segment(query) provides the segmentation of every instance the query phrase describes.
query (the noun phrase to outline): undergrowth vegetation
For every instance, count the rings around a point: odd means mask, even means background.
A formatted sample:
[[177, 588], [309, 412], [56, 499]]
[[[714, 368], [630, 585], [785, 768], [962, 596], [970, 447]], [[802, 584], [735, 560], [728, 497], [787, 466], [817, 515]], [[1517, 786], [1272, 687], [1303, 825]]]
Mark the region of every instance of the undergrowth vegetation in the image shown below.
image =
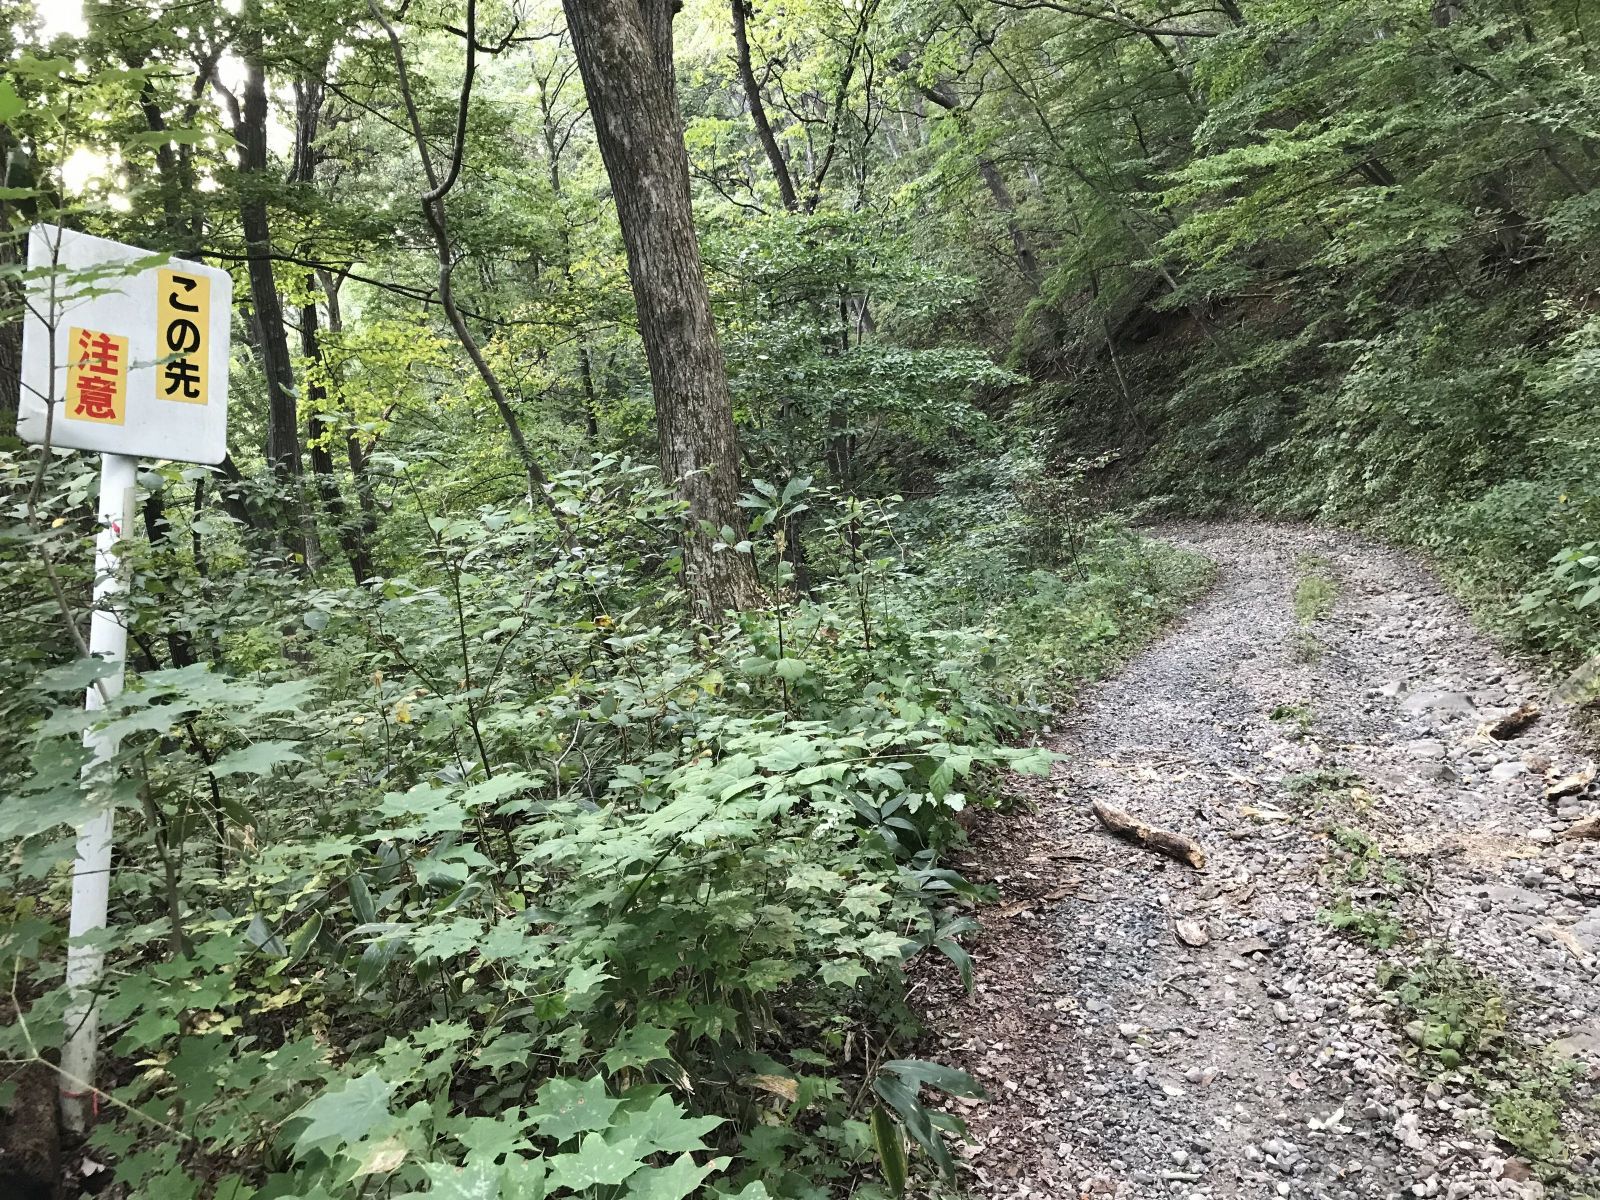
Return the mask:
[[[1503, 1142], [1534, 1164], [1541, 1178], [1552, 1184], [1578, 1185], [1561, 1132], [1566, 1100], [1582, 1067], [1575, 1060], [1552, 1055], [1513, 1032], [1512, 1013], [1516, 1001], [1494, 977], [1455, 954], [1447, 943], [1424, 938], [1407, 920], [1406, 902], [1427, 889], [1412, 862], [1392, 854], [1372, 832], [1352, 824], [1330, 824], [1326, 833], [1335, 852], [1323, 873], [1333, 901], [1317, 914], [1321, 922], [1365, 944], [1377, 957], [1377, 983], [1384, 1010], [1405, 1039], [1408, 1054], [1424, 1074], [1480, 1097], [1485, 1110], [1481, 1120]], [[1348, 788], [1349, 779], [1328, 786]]]
[[[148, 545], [136, 556], [132, 644], [153, 649], [178, 638], [218, 647], [217, 665], [159, 666], [149, 653], [100, 722], [122, 745], [84, 793], [81, 691], [101, 668], [81, 661], [37, 670], [25, 632], [61, 620], [20, 554], [6, 554], [9, 594], [30, 597], [12, 621], [4, 720], [25, 735], [6, 746], [4, 953], [21, 1007], [2, 1047], [14, 1061], [44, 1054], [61, 1034], [65, 826], [102, 798], [115, 805], [124, 835], [114, 878], [111, 978], [101, 1015], [115, 1082], [93, 1142], [133, 1193], [169, 1197], [358, 1196], [374, 1181], [436, 1195], [684, 1196], [702, 1185], [730, 1196], [812, 1196], [834, 1186], [870, 1196], [903, 1169], [903, 1136], [944, 1166], [951, 1120], [925, 1103], [933, 1092], [977, 1093], [964, 1075], [904, 1057], [916, 1031], [901, 982], [908, 959], [933, 952], [971, 976], [961, 938], [973, 889], [944, 863], [963, 808], [1000, 803], [1004, 771], [1046, 771], [1050, 756], [1029, 743], [1029, 724], [1073, 682], [1107, 669], [1205, 582], [1204, 563], [1100, 520], [1067, 555], [1043, 564], [1007, 480], [918, 503], [835, 504], [810, 543], [816, 597], [797, 594], [778, 531], [813, 495], [805, 480], [751, 489], [752, 546], [774, 602], [716, 631], [687, 624], [664, 557], [681, 509], [646, 467], [606, 458], [553, 481], [577, 555], [520, 505], [415, 513], [428, 542], [411, 567], [373, 587], [306, 587], [259, 571], [217, 534], [207, 577], [174, 606]], [[49, 475], [39, 526], [62, 562], [82, 562], [83, 466], [62, 462]], [[18, 490], [27, 462], [7, 462]]]
[[1582, 1188], [1587, 1184], [1568, 1169], [1568, 1150], [1561, 1135], [1564, 1106], [1581, 1067], [1570, 1059], [1554, 1059], [1508, 1032], [1509, 999], [1496, 982], [1442, 947], [1428, 944], [1406, 961], [1385, 963], [1378, 972], [1384, 998], [1402, 1023], [1405, 1034], [1429, 1072], [1470, 1082], [1486, 1100], [1489, 1120], [1499, 1138], [1532, 1161], [1545, 1181]]
[[[280, 0], [82, 5], [0, 0], [0, 594], [0, 956], [11, 982], [0, 1056], [43, 1071], [63, 1039], [71, 828], [116, 811], [110, 928], [78, 941], [80, 957], [103, 947], [101, 1113], [86, 1151], [124, 1194], [188, 1200], [353, 1200], [357, 1196], [882, 1197], [949, 1163], [940, 1094], [971, 1095], [973, 1080], [915, 1058], [903, 970], [920, 953], [969, 978], [972, 887], [948, 866], [965, 810], [1002, 803], [1005, 772], [1048, 769], [1031, 733], [1080, 682], [1108, 671], [1208, 582], [1203, 562], [1140, 537], [1111, 513], [1252, 511], [1360, 525], [1428, 551], [1504, 628], [1564, 662], [1600, 649], [1596, 124], [1600, 95], [1589, 6], [1564, 0], [1221, 0], [1216, 6], [866, 0], [720, 4]], [[214, 468], [146, 459], [126, 544], [129, 687], [94, 718], [81, 705], [106, 668], [87, 647], [96, 479], [81, 460], [13, 438], [17, 412], [63, 398], [20, 386], [21, 314], [60, 273], [24, 266], [35, 221], [234, 272], [227, 457]], [[1346, 829], [1334, 921], [1382, 946], [1404, 940], [1387, 859]], [[1291, 603], [1307, 659], [1337, 591], [1327, 563], [1305, 562]], [[1357, 803], [1348, 781], [1316, 774], [1287, 787], [1273, 821]], [[1287, 736], [1312, 739], [1316, 714], [1292, 703], [1273, 713]], [[120, 747], [92, 769], [81, 739], [91, 723]]]

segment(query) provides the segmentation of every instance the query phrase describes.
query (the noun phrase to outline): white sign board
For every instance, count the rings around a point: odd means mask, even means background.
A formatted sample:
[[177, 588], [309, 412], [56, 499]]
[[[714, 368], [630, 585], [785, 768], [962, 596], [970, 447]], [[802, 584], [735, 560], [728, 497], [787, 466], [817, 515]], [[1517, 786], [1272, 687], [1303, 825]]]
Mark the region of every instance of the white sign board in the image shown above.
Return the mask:
[[[227, 271], [155, 255], [150, 252], [48, 224], [30, 230], [28, 266], [35, 274], [28, 284], [29, 310], [25, 318], [18, 434], [29, 443], [51, 446], [147, 458], [218, 464], [225, 457], [232, 280]], [[127, 264], [148, 264], [134, 271]]]

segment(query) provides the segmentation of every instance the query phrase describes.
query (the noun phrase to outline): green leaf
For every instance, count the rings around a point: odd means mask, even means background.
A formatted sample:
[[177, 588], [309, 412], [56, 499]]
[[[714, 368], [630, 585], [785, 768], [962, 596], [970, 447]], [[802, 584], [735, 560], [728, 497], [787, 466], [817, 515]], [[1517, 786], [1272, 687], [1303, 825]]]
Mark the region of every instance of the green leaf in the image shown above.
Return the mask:
[[[426, 1195], [431, 1200], [502, 1200], [501, 1170], [492, 1164], [479, 1163], [460, 1168], [445, 1164], [426, 1164], [424, 1168], [430, 1181], [430, 1187]], [[515, 1200], [535, 1200], [532, 1196], [525, 1197], [519, 1190]], [[544, 1196], [542, 1189], [537, 1195]]]
[[807, 671], [807, 665], [803, 660], [787, 657], [777, 659], [774, 665], [774, 673], [780, 678], [786, 681], [793, 682], [803, 677]]
[[196, 128], [189, 129], [171, 129], [155, 131], [141, 131], [132, 135], [130, 140], [137, 144], [156, 146], [170, 143], [181, 145], [195, 145], [210, 139], [216, 139], [219, 145], [225, 148], [233, 144], [233, 138], [222, 131]]
[[614, 977], [600, 964], [583, 964], [569, 970], [565, 980], [564, 991], [569, 1007], [576, 1011], [582, 1011], [592, 1005], [597, 998], [595, 994], [600, 984]]
[[330, 1088], [301, 1109], [296, 1117], [309, 1121], [297, 1137], [294, 1146], [295, 1157], [301, 1158], [313, 1150], [335, 1151], [364, 1139], [391, 1121], [388, 1102], [395, 1088], [370, 1070], [336, 1091]]
[[668, 1044], [673, 1031], [652, 1025], [641, 1025], [632, 1029], [603, 1056], [601, 1061], [607, 1070], [612, 1073], [632, 1067], [637, 1067], [672, 1058]]
[[[122, 664], [105, 659], [82, 658], [43, 672], [35, 678], [37, 686], [47, 691], [78, 691], [87, 688], [91, 683], [115, 674], [122, 669]], [[0, 78], [0, 90], [6, 86], [5, 81]]]
[[0, 123], [10, 123], [23, 109], [23, 102], [8, 79], [0, 78]]
[[218, 777], [239, 774], [262, 776], [268, 775], [277, 766], [289, 763], [301, 763], [308, 761], [293, 748], [294, 744], [286, 741], [260, 741], [225, 755], [210, 768], [212, 774]]
[[684, 1153], [666, 1167], [650, 1169], [636, 1173], [629, 1180], [626, 1196], [635, 1200], [681, 1200], [695, 1192], [706, 1176], [725, 1167], [729, 1160], [725, 1158], [713, 1159], [704, 1164], [697, 1164], [689, 1153]]
[[939, 1063], [922, 1060], [890, 1060], [881, 1065], [880, 1070], [894, 1073], [915, 1086], [930, 1086], [954, 1096], [966, 1098], [982, 1098], [985, 1094], [979, 1083], [966, 1073]]
[[896, 1074], [880, 1071], [873, 1081], [873, 1090], [899, 1117], [907, 1132], [933, 1159], [941, 1171], [949, 1177], [954, 1174], [954, 1163], [929, 1111], [918, 1100], [915, 1084], [910, 1084]]
[[881, 1104], [874, 1107], [869, 1121], [886, 1182], [896, 1196], [904, 1195], [909, 1173], [909, 1164], [904, 1139], [899, 1126]]
[[817, 762], [821, 756], [817, 747], [811, 739], [802, 734], [786, 734], [774, 740], [768, 749], [757, 758], [758, 764], [768, 770], [781, 773], [786, 773]]
[[541, 1134], [559, 1143], [564, 1142], [580, 1133], [608, 1128], [613, 1114], [622, 1102], [608, 1096], [604, 1081], [597, 1075], [581, 1082], [560, 1078], [551, 1079], [539, 1089], [537, 1102], [529, 1115]]
[[249, 709], [250, 716], [261, 716], [271, 714], [302, 711], [305, 702], [317, 692], [317, 684], [312, 679], [277, 683], [263, 689]]
[[820, 969], [820, 976], [825, 984], [833, 985], [852, 986], [870, 973], [857, 960], [846, 958], [839, 958], [823, 963]]
[[288, 947], [288, 966], [292, 966], [304, 958], [314, 945], [322, 929], [323, 918], [320, 913], [313, 912], [291, 938]]
[[550, 1187], [567, 1187], [577, 1192], [590, 1187], [620, 1184], [643, 1166], [637, 1141], [629, 1139], [609, 1143], [598, 1131], [585, 1135], [577, 1152], [557, 1155], [547, 1160]]
[[626, 1109], [618, 1113], [611, 1130], [614, 1136], [636, 1139], [642, 1153], [666, 1152], [671, 1153], [704, 1150], [704, 1137], [712, 1130], [725, 1123], [724, 1119], [713, 1116], [687, 1117], [680, 1105], [669, 1096], [661, 1094], [643, 1109]]
[[995, 752], [1013, 771], [1038, 776], [1048, 776], [1052, 766], [1058, 756], [1041, 746], [1015, 748], [1009, 747], [998, 748]]
[[354, 1177], [370, 1175], [387, 1175], [400, 1167], [407, 1155], [407, 1148], [405, 1142], [399, 1138], [391, 1137], [375, 1143], [366, 1148], [354, 1173]]
[[957, 967], [965, 992], [970, 995], [973, 990], [973, 961], [965, 949], [952, 939], [942, 939], [934, 943], [934, 947], [946, 956]]
[[495, 1117], [455, 1117], [444, 1123], [441, 1131], [453, 1136], [467, 1150], [467, 1164], [498, 1163], [502, 1158], [509, 1159], [516, 1150], [525, 1147], [529, 1135], [521, 1108], [513, 1108]]

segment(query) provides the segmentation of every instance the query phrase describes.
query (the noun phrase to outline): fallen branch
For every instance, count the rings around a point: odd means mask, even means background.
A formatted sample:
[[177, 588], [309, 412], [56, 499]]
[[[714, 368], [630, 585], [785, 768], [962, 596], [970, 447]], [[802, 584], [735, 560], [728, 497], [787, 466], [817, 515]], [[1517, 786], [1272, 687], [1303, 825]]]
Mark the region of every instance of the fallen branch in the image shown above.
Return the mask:
[[1525, 731], [1541, 714], [1540, 708], [1532, 702], [1524, 702], [1515, 709], [1485, 726], [1483, 730], [1487, 737], [1499, 741], [1510, 740]]
[[1149, 826], [1121, 810], [1099, 801], [1095, 801], [1090, 805], [1097, 818], [1113, 834], [1180, 861], [1196, 869], [1202, 869], [1205, 864], [1205, 853], [1198, 843], [1185, 835]]

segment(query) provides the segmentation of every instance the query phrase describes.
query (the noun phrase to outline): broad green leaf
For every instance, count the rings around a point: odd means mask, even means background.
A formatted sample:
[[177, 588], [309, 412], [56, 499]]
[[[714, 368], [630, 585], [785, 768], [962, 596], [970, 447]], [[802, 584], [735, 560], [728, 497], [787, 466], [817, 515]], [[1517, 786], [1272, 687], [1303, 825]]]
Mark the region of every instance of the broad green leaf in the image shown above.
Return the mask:
[[[105, 659], [79, 658], [69, 663], [40, 673], [36, 678], [36, 685], [44, 690], [55, 691], [81, 691], [94, 681], [106, 678], [122, 669], [122, 664]], [[6, 87], [5, 81], [0, 78], [0, 88]]]
[[665, 1167], [648, 1169], [638, 1172], [629, 1178], [626, 1196], [633, 1200], [682, 1200], [693, 1193], [709, 1174], [725, 1168], [729, 1160], [725, 1158], [713, 1159], [698, 1165], [690, 1154], [684, 1153]]
[[264, 776], [270, 774], [275, 767], [290, 763], [301, 763], [307, 761], [294, 747], [293, 743], [282, 741], [261, 741], [222, 756], [210, 769], [211, 773], [219, 777], [237, 774]]
[[593, 1004], [600, 984], [614, 977], [600, 964], [583, 964], [569, 970], [565, 980], [564, 991], [569, 1007], [576, 1011], [583, 1011]]
[[635, 1139], [639, 1144], [641, 1153], [698, 1151], [704, 1149], [704, 1138], [712, 1130], [726, 1123], [723, 1118], [713, 1116], [687, 1117], [678, 1103], [669, 1096], [661, 1094], [643, 1109], [625, 1109], [617, 1114], [611, 1130], [614, 1136]]
[[560, 1144], [581, 1133], [609, 1128], [613, 1114], [622, 1102], [608, 1096], [603, 1078], [595, 1076], [581, 1081], [558, 1078], [551, 1079], [540, 1088], [536, 1103], [529, 1115], [541, 1134]]
[[8, 124], [23, 110], [23, 102], [8, 79], [0, 78], [0, 123]]
[[386, 1175], [398, 1169], [407, 1156], [408, 1151], [405, 1142], [398, 1138], [390, 1137], [366, 1147], [352, 1177], [371, 1175]]
[[607, 1051], [601, 1060], [607, 1071], [614, 1073], [627, 1068], [645, 1066], [651, 1063], [672, 1058], [668, 1043], [673, 1035], [671, 1030], [652, 1025], [641, 1025], [632, 1029]]
[[836, 958], [823, 963], [818, 971], [824, 984], [850, 987], [870, 974], [857, 960], [846, 958]]
[[554, 1156], [547, 1160], [550, 1187], [567, 1187], [577, 1192], [592, 1187], [620, 1184], [641, 1168], [643, 1156], [636, 1141], [632, 1138], [610, 1143], [601, 1133], [591, 1132], [582, 1138], [578, 1151]]
[[[503, 1172], [494, 1164], [482, 1163], [459, 1167], [443, 1164], [430, 1163], [424, 1166], [431, 1184], [425, 1196], [432, 1200], [502, 1200], [501, 1180]], [[526, 1197], [519, 1191], [514, 1198], [508, 1197], [504, 1200], [536, 1200], [544, 1194], [542, 1190], [534, 1197]]]
[[908, 1081], [914, 1086], [930, 1086], [954, 1096], [966, 1098], [982, 1098], [985, 1094], [981, 1086], [969, 1074], [942, 1064], [924, 1060], [889, 1060], [880, 1065], [880, 1071], [893, 1073]]
[[336, 1151], [368, 1137], [391, 1121], [388, 1102], [394, 1091], [393, 1086], [370, 1070], [339, 1088], [327, 1090], [300, 1110], [296, 1116], [309, 1122], [298, 1134], [294, 1146], [295, 1156], [302, 1157], [313, 1150]]

